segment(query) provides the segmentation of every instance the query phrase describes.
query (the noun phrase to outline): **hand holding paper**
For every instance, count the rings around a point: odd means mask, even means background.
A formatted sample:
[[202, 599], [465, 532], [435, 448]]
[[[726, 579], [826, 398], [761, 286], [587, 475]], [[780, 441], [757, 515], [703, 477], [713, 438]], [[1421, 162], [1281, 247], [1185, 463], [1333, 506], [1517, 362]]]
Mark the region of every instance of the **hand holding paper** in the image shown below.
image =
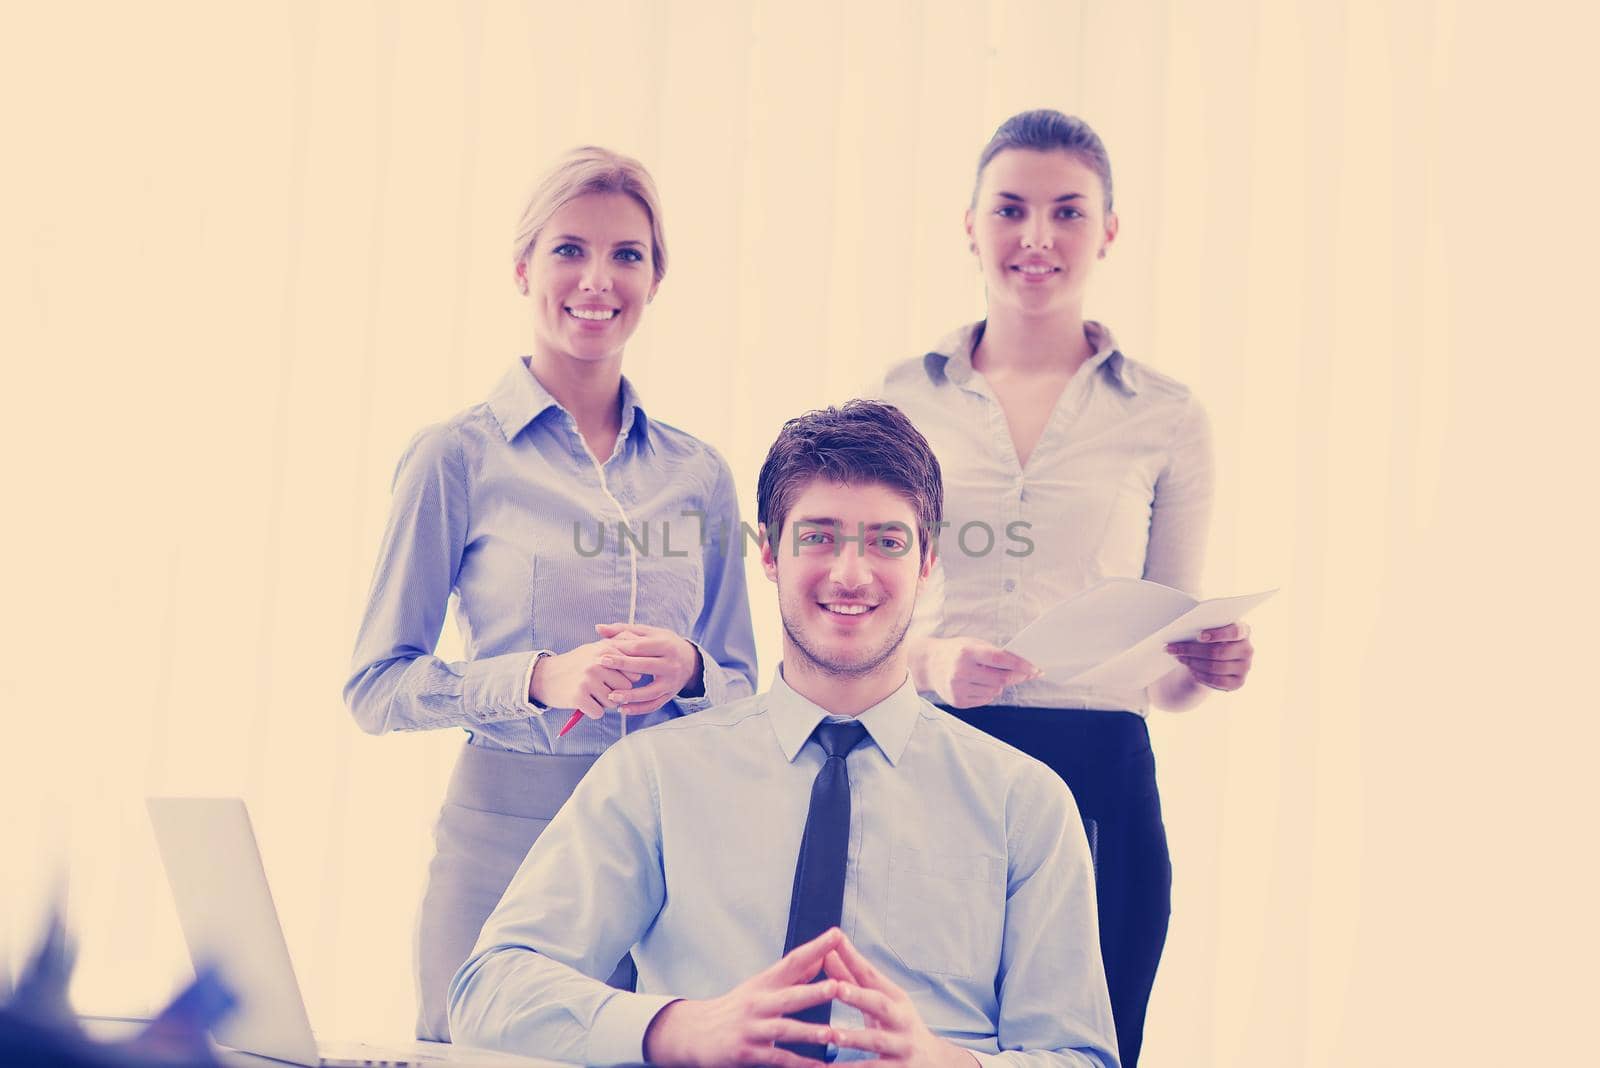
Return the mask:
[[1164, 649], [1188, 670], [1193, 680], [1207, 687], [1223, 691], [1233, 691], [1243, 687], [1253, 661], [1253, 646], [1249, 640], [1250, 626], [1244, 622], [1236, 622], [1202, 631], [1194, 641], [1168, 643]]
[[1255, 594], [1198, 601], [1186, 594], [1157, 583], [1127, 578], [1110, 578], [1047, 611], [1005, 646], [1006, 650], [1027, 658], [1054, 681], [1121, 689], [1139, 689], [1149, 685], [1173, 668], [1173, 656], [1166, 651], [1168, 643], [1193, 642], [1201, 632], [1236, 622], [1277, 591], [1271, 590]]

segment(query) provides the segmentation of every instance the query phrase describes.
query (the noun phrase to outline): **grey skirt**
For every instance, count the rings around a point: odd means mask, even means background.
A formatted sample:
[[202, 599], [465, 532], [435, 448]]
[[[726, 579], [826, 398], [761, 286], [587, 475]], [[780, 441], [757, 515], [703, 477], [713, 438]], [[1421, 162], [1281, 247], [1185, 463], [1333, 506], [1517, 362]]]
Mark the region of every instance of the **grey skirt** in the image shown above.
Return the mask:
[[[419, 1010], [416, 1035], [423, 1039], [448, 1041], [447, 990], [450, 980], [468, 957], [483, 926], [536, 840], [598, 757], [515, 753], [469, 744], [463, 748], [452, 775], [434, 832], [435, 850], [418, 916], [414, 953]], [[609, 982], [630, 989], [633, 983], [632, 961], [626, 957]]]

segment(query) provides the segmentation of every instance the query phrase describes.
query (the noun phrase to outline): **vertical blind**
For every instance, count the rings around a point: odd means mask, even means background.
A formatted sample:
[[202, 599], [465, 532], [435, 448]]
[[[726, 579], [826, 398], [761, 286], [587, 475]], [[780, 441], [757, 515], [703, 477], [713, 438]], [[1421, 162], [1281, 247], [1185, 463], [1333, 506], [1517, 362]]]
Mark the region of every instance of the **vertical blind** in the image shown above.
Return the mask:
[[[160, 1002], [188, 966], [141, 802], [147, 794], [241, 794], [248, 800], [313, 1021], [331, 1035], [401, 1036], [412, 1021], [411, 929], [434, 817], [461, 733], [363, 737], [338, 699], [401, 448], [415, 430], [479, 399], [530, 334], [511, 280], [511, 232], [530, 183], [565, 148], [592, 141], [639, 156], [660, 182], [672, 266], [624, 362], [653, 413], [714, 443], [731, 461], [748, 518], [761, 457], [785, 417], [841, 398], [982, 310], [981, 285], [960, 227], [979, 147], [1007, 114], [1046, 105], [1087, 117], [1111, 150], [1122, 230], [1085, 310], [1113, 327], [1125, 352], [1194, 387], [1217, 426], [1219, 483], [1206, 592], [1284, 588], [1255, 620], [1258, 664], [1246, 690], [1152, 722], [1176, 874], [1172, 930], [1149, 1018], [1148, 1063], [1198, 1065], [1400, 1063], [1567, 1049], [1554, 1030], [1513, 1022], [1578, 1011], [1577, 970], [1595, 949], [1590, 890], [1566, 857], [1594, 728], [1573, 720], [1587, 658], [1581, 590], [1592, 592], [1581, 457], [1592, 459], [1592, 193], [1579, 172], [1578, 104], [1594, 98], [1580, 19], [1555, 5], [1280, 1], [453, 4], [295, 0], [282, 4], [27, 5], [4, 17], [3, 319], [8, 671], [2, 672], [6, 928], [13, 968], [59, 885], [84, 949], [74, 993], [81, 1010], [130, 1013]], [[765, 683], [780, 653], [775, 598], [752, 558], [749, 575]]]

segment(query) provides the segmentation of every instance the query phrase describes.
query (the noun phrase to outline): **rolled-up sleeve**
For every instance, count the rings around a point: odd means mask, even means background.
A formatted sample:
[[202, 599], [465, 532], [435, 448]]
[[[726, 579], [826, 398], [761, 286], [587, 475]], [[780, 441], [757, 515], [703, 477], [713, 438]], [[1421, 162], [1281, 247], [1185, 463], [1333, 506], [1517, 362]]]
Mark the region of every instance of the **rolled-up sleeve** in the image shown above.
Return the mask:
[[361, 729], [369, 733], [429, 729], [524, 718], [541, 712], [527, 700], [526, 679], [534, 652], [517, 652], [470, 661], [446, 662], [434, 656], [452, 590], [457, 581], [469, 525], [468, 475], [459, 436], [446, 426], [425, 428], [413, 439], [399, 463], [394, 477], [391, 508], [344, 692], [344, 700]]
[[653, 769], [634, 738], [611, 748], [592, 768], [529, 853], [480, 935], [474, 950], [451, 981], [448, 993], [450, 1029], [456, 1043], [593, 1065], [642, 1062], [644, 1033], [657, 1013], [675, 998], [616, 990], [602, 981], [655, 921], [665, 899], [659, 802]]
[[703, 694], [692, 697], [680, 696], [675, 700], [681, 712], [696, 712], [753, 694], [756, 678], [756, 649], [748, 598], [741, 516], [731, 471], [721, 456], [717, 457], [718, 475], [705, 516], [705, 536], [701, 539], [705, 582], [703, 606], [690, 637], [702, 658]]

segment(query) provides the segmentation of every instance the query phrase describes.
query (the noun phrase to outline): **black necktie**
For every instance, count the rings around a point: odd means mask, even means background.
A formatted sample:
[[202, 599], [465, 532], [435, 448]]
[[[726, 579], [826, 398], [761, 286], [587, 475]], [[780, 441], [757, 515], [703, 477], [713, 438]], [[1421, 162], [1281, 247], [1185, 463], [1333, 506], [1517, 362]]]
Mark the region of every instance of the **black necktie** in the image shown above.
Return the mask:
[[[812, 734], [827, 756], [813, 783], [808, 815], [796, 867], [784, 953], [811, 940], [841, 921], [851, 809], [849, 781], [845, 757], [866, 735], [866, 729], [858, 722], [838, 723], [821, 722]], [[815, 1024], [827, 1024], [831, 1014], [831, 1001], [791, 1014], [791, 1018]], [[825, 1059], [825, 1046], [809, 1043], [779, 1043], [780, 1047], [817, 1060]]]

